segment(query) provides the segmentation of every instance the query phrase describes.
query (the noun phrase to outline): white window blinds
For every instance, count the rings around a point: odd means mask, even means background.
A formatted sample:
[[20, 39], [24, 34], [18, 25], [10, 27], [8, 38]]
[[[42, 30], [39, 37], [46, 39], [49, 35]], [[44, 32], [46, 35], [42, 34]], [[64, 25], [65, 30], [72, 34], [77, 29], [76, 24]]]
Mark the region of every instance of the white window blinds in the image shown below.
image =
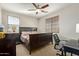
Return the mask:
[[54, 16], [56, 17], [53, 17], [46, 19], [46, 32], [50, 32], [59, 33], [59, 16]]

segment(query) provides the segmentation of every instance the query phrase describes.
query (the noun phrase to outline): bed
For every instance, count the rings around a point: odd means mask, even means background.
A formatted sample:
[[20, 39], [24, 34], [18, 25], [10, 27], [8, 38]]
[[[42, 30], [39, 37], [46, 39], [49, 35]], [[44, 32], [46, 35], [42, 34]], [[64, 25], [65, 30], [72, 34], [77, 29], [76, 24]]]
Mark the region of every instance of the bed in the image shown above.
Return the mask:
[[35, 49], [39, 48], [46, 45], [51, 42], [52, 43], [53, 43], [52, 38], [52, 33], [39, 33], [37, 32], [37, 28], [35, 27], [20, 27], [20, 38], [25, 47], [28, 49], [30, 55], [31, 53], [31, 51]]

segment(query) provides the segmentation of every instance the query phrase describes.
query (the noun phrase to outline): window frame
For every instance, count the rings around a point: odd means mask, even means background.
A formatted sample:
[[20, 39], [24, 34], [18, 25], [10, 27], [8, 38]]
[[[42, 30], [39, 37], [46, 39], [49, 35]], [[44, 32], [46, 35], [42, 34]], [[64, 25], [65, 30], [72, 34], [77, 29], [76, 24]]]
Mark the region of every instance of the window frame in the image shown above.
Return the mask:
[[[15, 16], [9, 15], [7, 17], [7, 23], [9, 26], [8, 21], [8, 17], [10, 16], [18, 18], [19, 22], [19, 26], [20, 24], [20, 20], [19, 16]], [[11, 25], [12, 25], [12, 24], [11, 23]]]

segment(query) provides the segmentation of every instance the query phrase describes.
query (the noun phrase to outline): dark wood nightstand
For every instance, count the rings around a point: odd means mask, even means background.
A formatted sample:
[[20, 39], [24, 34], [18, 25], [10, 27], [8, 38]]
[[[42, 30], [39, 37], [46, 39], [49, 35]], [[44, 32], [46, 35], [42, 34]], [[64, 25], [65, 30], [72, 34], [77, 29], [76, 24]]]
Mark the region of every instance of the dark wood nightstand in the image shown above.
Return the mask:
[[0, 55], [3, 56], [16, 56], [16, 40], [19, 39], [19, 33], [7, 33], [6, 32], [5, 37], [4, 39], [0, 39]]

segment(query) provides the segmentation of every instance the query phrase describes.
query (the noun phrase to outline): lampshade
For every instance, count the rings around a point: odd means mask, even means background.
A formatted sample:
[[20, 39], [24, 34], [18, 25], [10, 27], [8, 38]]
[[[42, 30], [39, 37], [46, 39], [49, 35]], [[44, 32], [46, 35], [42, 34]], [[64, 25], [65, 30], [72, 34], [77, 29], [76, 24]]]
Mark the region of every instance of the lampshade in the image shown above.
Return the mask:
[[76, 33], [79, 33], [79, 24], [76, 24]]

